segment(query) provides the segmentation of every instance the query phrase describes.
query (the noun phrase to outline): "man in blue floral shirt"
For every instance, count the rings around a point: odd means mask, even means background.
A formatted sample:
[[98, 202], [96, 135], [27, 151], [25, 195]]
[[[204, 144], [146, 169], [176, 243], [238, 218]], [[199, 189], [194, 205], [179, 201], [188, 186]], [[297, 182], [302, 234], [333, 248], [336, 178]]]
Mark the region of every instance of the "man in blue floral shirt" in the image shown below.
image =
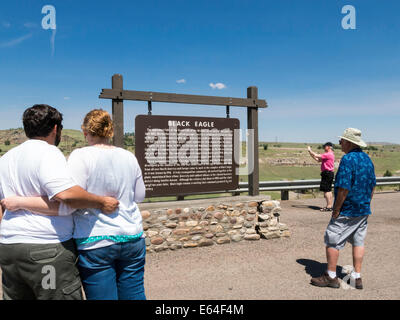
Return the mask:
[[376, 181], [374, 166], [368, 155], [360, 149], [367, 146], [361, 138], [361, 130], [350, 128], [345, 130], [340, 142], [342, 150], [345, 154], [341, 160], [339, 168], [336, 175], [334, 192], [335, 196], [335, 201], [332, 216], [325, 233], [326, 252], [328, 263], [327, 271], [321, 276], [316, 278], [311, 278], [311, 283], [317, 286], [339, 288], [340, 286], [339, 281], [336, 275], [336, 267], [339, 255], [339, 250], [343, 248], [346, 242], [351, 242], [352, 248], [354, 269], [351, 276], [357, 289], [363, 289], [361, 274], [361, 267], [364, 254], [364, 241], [367, 231], [367, 223], [368, 217], [371, 213], [370, 203], [375, 189]]

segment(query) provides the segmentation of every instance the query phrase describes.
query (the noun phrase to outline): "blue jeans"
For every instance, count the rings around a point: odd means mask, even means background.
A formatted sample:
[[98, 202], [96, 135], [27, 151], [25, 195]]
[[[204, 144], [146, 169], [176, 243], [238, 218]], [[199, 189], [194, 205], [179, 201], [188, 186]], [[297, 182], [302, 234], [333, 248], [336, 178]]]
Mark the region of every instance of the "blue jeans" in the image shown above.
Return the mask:
[[79, 259], [78, 266], [85, 293], [88, 300], [146, 300], [144, 289], [144, 270], [146, 250], [145, 240], [141, 238], [129, 242], [119, 243], [101, 248], [89, 250], [79, 250]]

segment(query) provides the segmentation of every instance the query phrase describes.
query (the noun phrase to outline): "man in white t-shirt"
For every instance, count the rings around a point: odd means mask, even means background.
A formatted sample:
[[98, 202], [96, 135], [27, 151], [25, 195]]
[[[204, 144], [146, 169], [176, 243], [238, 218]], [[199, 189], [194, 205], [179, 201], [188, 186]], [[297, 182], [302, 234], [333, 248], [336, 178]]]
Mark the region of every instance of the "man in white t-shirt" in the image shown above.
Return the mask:
[[35, 105], [25, 111], [23, 117], [24, 130], [29, 140], [12, 149], [0, 158], [0, 200], [7, 197], [18, 196], [42, 196], [61, 203], [58, 216], [37, 215], [25, 210], [11, 212], [0, 210], [1, 221], [0, 226], [0, 263], [2, 271], [3, 299], [82, 299], [81, 283], [76, 265], [77, 257], [76, 249], [72, 239], [73, 231], [73, 220], [70, 214], [74, 209], [85, 208], [97, 208], [106, 213], [113, 213], [118, 207], [118, 201], [110, 197], [101, 197], [87, 192], [73, 182], [68, 173], [66, 165], [66, 159], [57, 147], [61, 139], [62, 123], [62, 116], [56, 109], [46, 105]]

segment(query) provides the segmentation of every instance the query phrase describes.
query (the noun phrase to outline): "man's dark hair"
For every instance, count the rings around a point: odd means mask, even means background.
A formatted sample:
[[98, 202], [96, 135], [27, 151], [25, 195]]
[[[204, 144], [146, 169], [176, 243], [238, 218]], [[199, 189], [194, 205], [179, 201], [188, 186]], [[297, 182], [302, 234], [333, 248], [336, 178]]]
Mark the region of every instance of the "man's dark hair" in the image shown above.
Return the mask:
[[62, 128], [62, 122], [63, 118], [61, 113], [56, 109], [48, 105], [44, 104], [37, 104], [27, 109], [26, 109], [23, 115], [23, 124], [25, 133], [28, 138], [41, 137], [47, 137], [53, 129], [56, 124], [58, 128]]

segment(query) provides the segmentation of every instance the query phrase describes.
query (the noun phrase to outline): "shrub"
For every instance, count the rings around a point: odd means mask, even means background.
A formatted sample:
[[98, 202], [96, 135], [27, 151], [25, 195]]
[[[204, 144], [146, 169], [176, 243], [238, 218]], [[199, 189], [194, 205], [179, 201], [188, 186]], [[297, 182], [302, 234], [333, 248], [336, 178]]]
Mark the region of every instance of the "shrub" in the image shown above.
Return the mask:
[[268, 150], [268, 144], [264, 144], [263, 147], [264, 150]]
[[391, 171], [387, 170], [386, 171], [383, 176], [386, 177], [391, 177], [393, 175]]
[[7, 140], [3, 143], [7, 146], [11, 145], [10, 144], [10, 141], [8, 140]]

